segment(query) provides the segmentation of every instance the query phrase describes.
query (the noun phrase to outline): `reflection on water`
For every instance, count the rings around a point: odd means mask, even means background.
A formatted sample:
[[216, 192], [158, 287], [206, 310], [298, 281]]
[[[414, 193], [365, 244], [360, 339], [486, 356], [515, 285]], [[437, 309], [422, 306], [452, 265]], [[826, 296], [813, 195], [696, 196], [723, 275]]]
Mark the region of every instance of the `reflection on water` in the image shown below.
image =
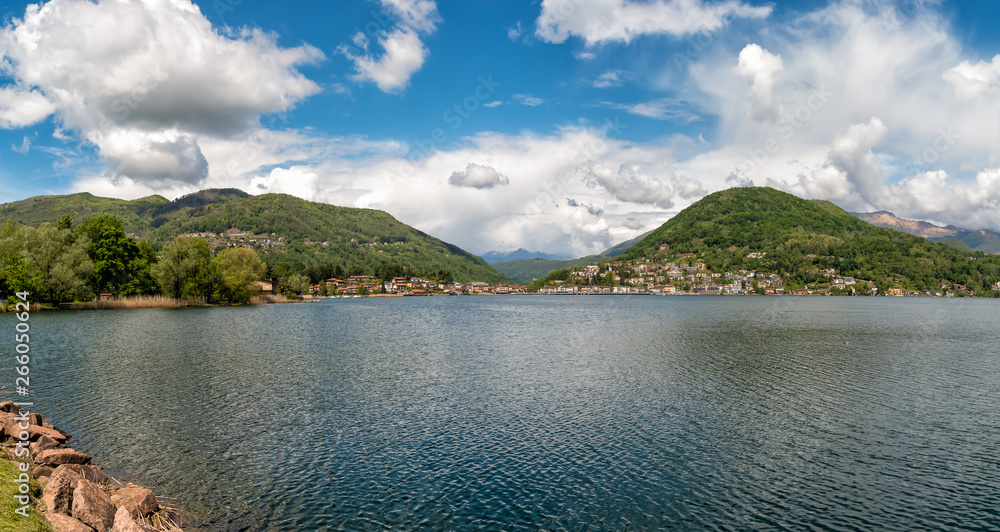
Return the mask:
[[[75, 445], [120, 476], [135, 477], [202, 519], [206, 530], [416, 529], [538, 529], [597, 530], [681, 528], [992, 529], [1000, 528], [1000, 459], [994, 449], [1000, 438], [1000, 362], [994, 301], [849, 298], [699, 297], [467, 297], [332, 300], [319, 304], [239, 308], [43, 313], [33, 315], [33, 369], [38, 407], [78, 438]], [[3, 367], [0, 378], [14, 380], [10, 368]]]

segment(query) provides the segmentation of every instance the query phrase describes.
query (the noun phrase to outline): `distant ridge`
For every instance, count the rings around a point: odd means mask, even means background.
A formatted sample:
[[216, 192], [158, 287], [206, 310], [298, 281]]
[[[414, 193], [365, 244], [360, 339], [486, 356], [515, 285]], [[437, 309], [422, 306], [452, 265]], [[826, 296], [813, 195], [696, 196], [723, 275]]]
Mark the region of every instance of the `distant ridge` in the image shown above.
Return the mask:
[[972, 250], [982, 251], [986, 253], [1000, 253], [1000, 235], [992, 231], [982, 229], [975, 231], [956, 227], [952, 225], [942, 227], [923, 221], [918, 221], [900, 218], [887, 210], [867, 213], [849, 213], [857, 218], [876, 226], [892, 229], [938, 242], [947, 240], [949, 244], [960, 242]]
[[480, 255], [487, 263], [492, 264], [500, 262], [518, 259], [530, 260], [530, 259], [563, 260], [569, 260], [571, 257], [550, 254], [538, 251], [529, 251], [523, 248], [519, 248], [512, 251], [490, 251], [484, 254]]
[[536, 279], [542, 278], [556, 270], [593, 264], [605, 259], [616, 257], [624, 252], [647, 236], [649, 231], [634, 238], [616, 245], [597, 255], [592, 255], [574, 259], [555, 260], [541, 257], [535, 258], [515, 258], [493, 263], [492, 266], [507, 277], [517, 282], [524, 283], [529, 283]]

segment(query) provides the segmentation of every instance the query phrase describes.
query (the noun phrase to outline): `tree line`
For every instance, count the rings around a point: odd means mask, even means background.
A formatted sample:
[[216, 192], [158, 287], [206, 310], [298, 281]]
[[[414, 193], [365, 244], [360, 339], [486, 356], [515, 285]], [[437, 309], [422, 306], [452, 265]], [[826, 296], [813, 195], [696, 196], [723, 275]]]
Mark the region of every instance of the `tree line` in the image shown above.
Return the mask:
[[115, 215], [105, 215], [86, 219], [73, 229], [72, 219], [66, 214], [56, 225], [46, 224], [36, 227], [19, 224], [9, 218], [0, 228], [0, 295], [10, 299], [15, 292], [26, 291], [32, 293], [35, 301], [54, 304], [92, 299], [103, 293], [110, 293], [120, 297], [162, 294], [178, 298], [201, 298], [209, 302], [224, 301], [239, 304], [248, 302], [256, 287], [255, 282], [264, 277], [266, 266], [254, 250], [231, 246], [214, 255], [204, 239], [179, 237], [165, 245], [159, 256], [148, 243], [135, 240], [125, 232], [122, 223]]

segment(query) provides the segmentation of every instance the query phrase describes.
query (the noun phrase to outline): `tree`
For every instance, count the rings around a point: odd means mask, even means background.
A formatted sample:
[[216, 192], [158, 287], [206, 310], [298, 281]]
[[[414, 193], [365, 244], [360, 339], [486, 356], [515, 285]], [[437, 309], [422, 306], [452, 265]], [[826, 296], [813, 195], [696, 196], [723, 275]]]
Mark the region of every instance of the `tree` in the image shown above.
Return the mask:
[[130, 266], [131, 272], [131, 277], [120, 293], [122, 295], [154, 295], [160, 293], [161, 289], [159, 284], [152, 274], [151, 269], [157, 262], [157, 257], [155, 252], [148, 242], [143, 241], [138, 243], [139, 255], [133, 261]]
[[81, 223], [77, 230], [79, 234], [88, 236], [90, 242], [88, 254], [94, 265], [94, 275], [93, 288], [98, 292], [120, 293], [136, 273], [133, 269], [142, 265], [134, 263], [140, 256], [140, 251], [136, 242], [126, 234], [120, 220], [112, 215], [104, 215], [88, 219]]
[[24, 257], [24, 245], [21, 232], [22, 226], [14, 222], [12, 218], [8, 219], [0, 229], [0, 292], [7, 297], [18, 291], [39, 292], [36, 280], [30, 273]]
[[232, 247], [224, 250], [217, 257], [221, 278], [222, 291], [226, 299], [233, 303], [247, 303], [255, 290], [254, 283], [264, 275], [266, 267], [254, 250], [240, 247]]
[[187, 285], [193, 280], [195, 271], [198, 265], [198, 259], [193, 251], [191, 241], [193, 239], [179, 236], [164, 247], [158, 261], [151, 269], [151, 273], [163, 288], [164, 292], [171, 297], [178, 298], [183, 297]]
[[310, 279], [304, 275], [300, 274], [295, 274], [289, 278], [287, 285], [290, 291], [295, 295], [299, 295], [309, 290], [310, 286]]
[[24, 248], [22, 252], [28, 275], [34, 279], [34, 284], [41, 290], [39, 299], [58, 303], [82, 296], [86, 287], [86, 281], [93, 273], [94, 267], [87, 254], [89, 241], [85, 235], [74, 239], [70, 229], [60, 229], [44, 223], [40, 228], [22, 227], [19, 232]]
[[70, 230], [72, 227], [72, 218], [67, 214], [62, 216], [58, 222], [57, 228], [61, 230], [63, 229]]

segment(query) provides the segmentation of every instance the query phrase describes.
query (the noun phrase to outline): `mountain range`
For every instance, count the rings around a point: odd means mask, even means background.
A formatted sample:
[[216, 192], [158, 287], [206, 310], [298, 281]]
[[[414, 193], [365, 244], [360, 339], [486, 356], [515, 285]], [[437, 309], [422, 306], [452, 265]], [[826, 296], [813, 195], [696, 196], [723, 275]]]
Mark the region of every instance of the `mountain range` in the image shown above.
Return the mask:
[[932, 241], [941, 242], [962, 249], [978, 250], [987, 253], [1000, 253], [1000, 235], [992, 231], [983, 229], [977, 230], [971, 230], [959, 228], [952, 225], [942, 227], [923, 221], [917, 221], [900, 218], [887, 211], [878, 211], [867, 213], [851, 213], [852, 215], [873, 225], [892, 229], [928, 239]]
[[616, 245], [599, 254], [572, 259], [556, 260], [544, 258], [516, 259], [493, 263], [492, 266], [508, 278], [518, 283], [527, 284], [537, 279], [545, 277], [552, 271], [591, 264], [620, 255], [636, 243], [640, 241], [651, 232], [647, 232], [634, 238]]
[[480, 255], [487, 263], [492, 264], [499, 262], [508, 261], [518, 259], [526, 260], [535, 259], [541, 259], [557, 261], [571, 259], [571, 257], [550, 254], [538, 251], [529, 251], [523, 248], [519, 248], [512, 251], [490, 251]]
[[335, 265], [348, 272], [371, 274], [382, 265], [395, 263], [417, 274], [436, 274], [445, 270], [457, 281], [505, 282], [505, 278], [481, 258], [400, 222], [384, 211], [343, 207], [307, 201], [290, 195], [274, 194], [251, 195], [236, 189], [209, 189], [171, 200], [157, 195], [131, 200], [96, 197], [88, 193], [34, 197], [0, 205], [0, 217], [35, 226], [45, 223], [57, 223], [63, 215], [70, 215], [74, 224], [95, 216], [113, 214], [121, 220], [125, 230], [148, 242], [156, 249], [179, 235], [195, 233], [223, 234], [232, 229], [238, 229], [240, 234], [265, 235], [279, 244], [261, 248], [262, 258], [270, 264], [290, 264], [296, 272], [306, 266]]

